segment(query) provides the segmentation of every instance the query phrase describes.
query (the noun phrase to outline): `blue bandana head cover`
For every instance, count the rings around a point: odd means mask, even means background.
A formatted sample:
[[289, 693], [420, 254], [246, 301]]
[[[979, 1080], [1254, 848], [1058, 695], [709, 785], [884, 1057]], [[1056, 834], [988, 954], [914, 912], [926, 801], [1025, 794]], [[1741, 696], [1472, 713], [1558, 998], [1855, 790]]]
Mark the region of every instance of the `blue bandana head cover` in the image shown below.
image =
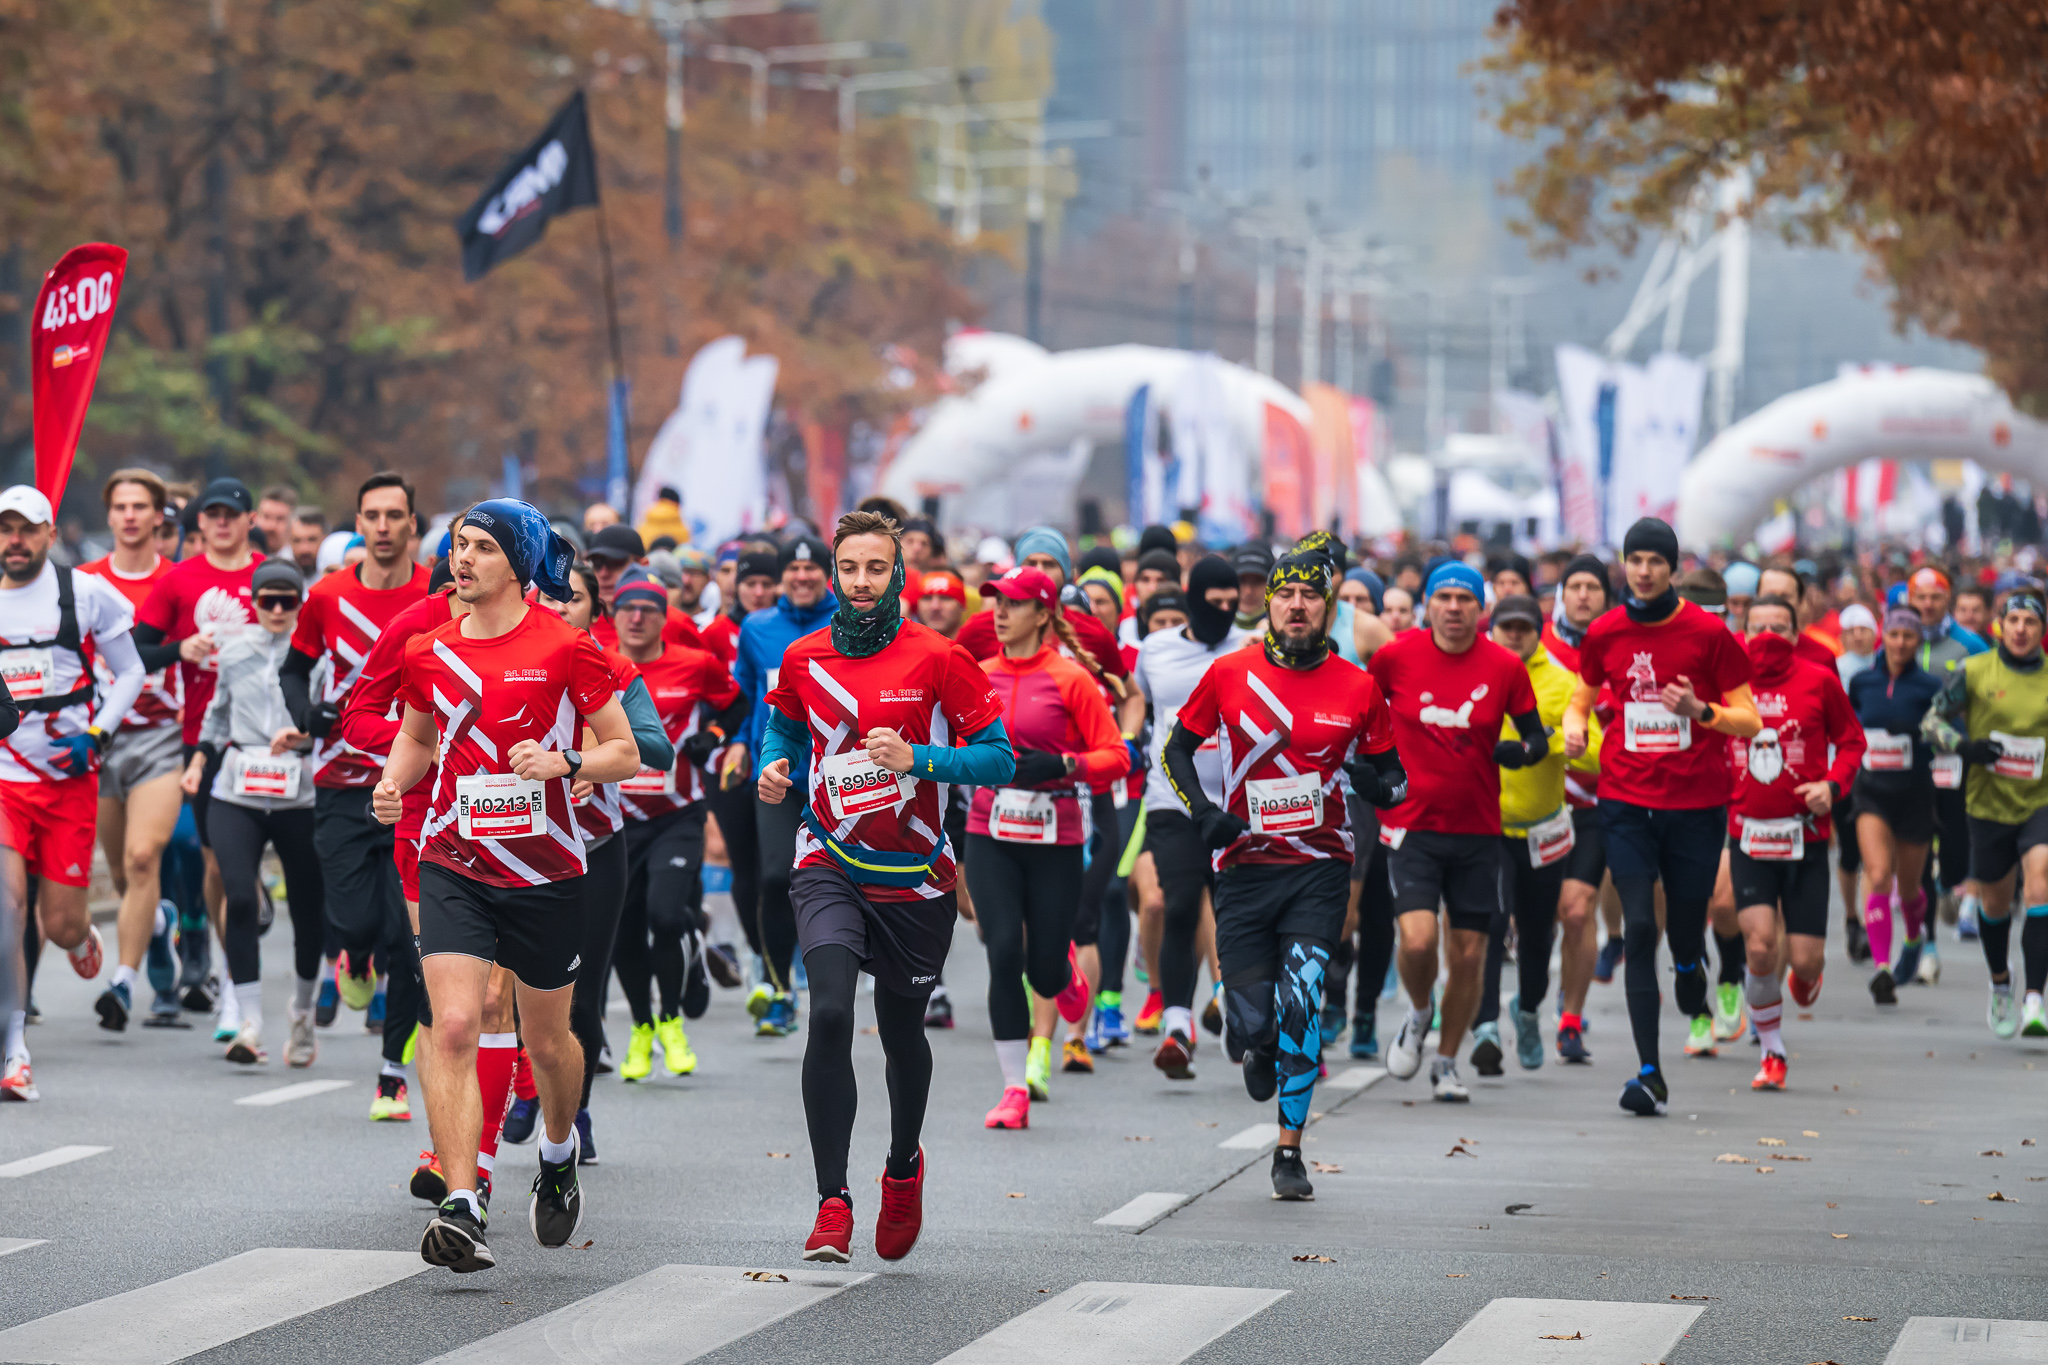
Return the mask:
[[530, 583], [555, 601], [568, 601], [573, 595], [569, 577], [575, 554], [573, 547], [551, 527], [545, 514], [526, 502], [512, 499], [494, 499], [476, 504], [464, 517], [461, 526], [474, 526], [489, 534], [505, 553], [523, 589]]

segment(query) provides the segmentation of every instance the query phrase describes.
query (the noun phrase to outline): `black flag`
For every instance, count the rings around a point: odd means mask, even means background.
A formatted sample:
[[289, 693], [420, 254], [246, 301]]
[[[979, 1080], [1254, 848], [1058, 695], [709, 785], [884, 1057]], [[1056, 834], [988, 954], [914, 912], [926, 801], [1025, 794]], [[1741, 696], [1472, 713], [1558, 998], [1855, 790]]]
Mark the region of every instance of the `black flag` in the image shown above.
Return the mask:
[[473, 281], [542, 238], [549, 218], [579, 207], [597, 205], [599, 197], [597, 171], [583, 91], [578, 91], [557, 113], [539, 137], [504, 168], [483, 195], [456, 222], [466, 281]]

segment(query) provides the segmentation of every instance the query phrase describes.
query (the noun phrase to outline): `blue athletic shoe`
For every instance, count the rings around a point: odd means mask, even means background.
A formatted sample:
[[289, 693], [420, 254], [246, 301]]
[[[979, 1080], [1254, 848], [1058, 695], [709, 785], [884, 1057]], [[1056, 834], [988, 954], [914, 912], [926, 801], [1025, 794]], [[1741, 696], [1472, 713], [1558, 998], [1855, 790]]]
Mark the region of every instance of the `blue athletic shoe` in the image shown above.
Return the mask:
[[600, 1164], [593, 1136], [590, 1115], [588, 1109], [579, 1109], [575, 1118], [575, 1128], [578, 1135], [578, 1165], [593, 1165]]
[[1601, 984], [1611, 984], [1616, 970], [1623, 960], [1624, 952], [1623, 941], [1617, 936], [1608, 938], [1599, 950], [1593, 979]]
[[175, 991], [178, 981], [179, 964], [172, 939], [177, 919], [176, 907], [168, 900], [160, 902], [156, 912], [155, 930], [149, 942], [146, 957], [146, 974], [154, 992], [160, 995]]
[[1119, 1047], [1128, 1045], [1133, 1032], [1123, 1017], [1120, 1004], [1098, 1005], [1096, 1013], [1096, 1025], [1104, 1041], [1105, 1047]]
[[525, 1145], [533, 1140], [540, 1111], [540, 1103], [538, 1097], [530, 1099], [515, 1098], [507, 1109], [501, 1124], [501, 1140], [514, 1145]]
[[386, 992], [380, 988], [374, 994], [366, 1010], [365, 1027], [366, 1032], [374, 1034], [382, 1034], [386, 1013]]
[[1895, 982], [1902, 985], [1913, 982], [1917, 974], [1924, 944], [1919, 940], [1907, 940], [1901, 945], [1896, 962], [1892, 969], [1892, 976]]
[[791, 981], [793, 989], [800, 991], [808, 989], [807, 970], [800, 956], [792, 964], [791, 971]]
[[796, 1007], [793, 998], [786, 994], [778, 994], [769, 1003], [757, 1026], [757, 1035], [779, 1037], [795, 1033], [798, 1027]]
[[1354, 1017], [1349, 1051], [1352, 1058], [1360, 1060], [1376, 1060], [1379, 1056], [1379, 1046], [1376, 1034], [1376, 1010], [1359, 1013]]
[[1540, 1069], [1544, 1063], [1544, 1045], [1540, 1032], [1538, 1015], [1533, 1011], [1522, 1010], [1518, 994], [1510, 1002], [1509, 1010], [1516, 1029], [1516, 1048], [1518, 1061], [1523, 1068], [1530, 1070]]
[[316, 1000], [315, 1020], [317, 1028], [331, 1027], [338, 1013], [340, 1002], [338, 989], [335, 979], [331, 976], [324, 976], [320, 983]]
[[1110, 1045], [1101, 1030], [1102, 1006], [1095, 1006], [1090, 1010], [1088, 1022], [1084, 1030], [1083, 1041], [1084, 1045], [1091, 1054], [1101, 1054], [1107, 1050]]

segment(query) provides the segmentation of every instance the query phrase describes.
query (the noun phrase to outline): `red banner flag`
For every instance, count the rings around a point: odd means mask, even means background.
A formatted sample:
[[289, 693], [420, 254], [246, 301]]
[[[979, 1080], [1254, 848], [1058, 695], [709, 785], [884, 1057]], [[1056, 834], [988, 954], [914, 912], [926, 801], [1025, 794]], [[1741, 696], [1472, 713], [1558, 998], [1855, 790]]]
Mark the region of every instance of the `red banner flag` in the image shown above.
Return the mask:
[[103, 243], [88, 243], [70, 249], [47, 274], [35, 306], [31, 344], [33, 424], [37, 487], [56, 506], [60, 504], [106, 345], [128, 255], [125, 248]]

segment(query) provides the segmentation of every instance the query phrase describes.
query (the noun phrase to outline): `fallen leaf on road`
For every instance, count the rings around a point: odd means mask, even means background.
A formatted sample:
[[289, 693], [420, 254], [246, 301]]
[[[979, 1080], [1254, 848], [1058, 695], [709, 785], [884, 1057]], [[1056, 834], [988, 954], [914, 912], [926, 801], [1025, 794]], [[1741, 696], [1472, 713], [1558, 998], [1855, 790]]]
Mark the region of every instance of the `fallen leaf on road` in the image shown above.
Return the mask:
[[1877, 1320], [1875, 1317], [1851, 1316], [1845, 1315], [1843, 1321], [1868, 1322], [1873, 1322]]
[[1995, 1191], [1986, 1196], [1987, 1201], [1994, 1202], [2019, 1202], [1998, 1191]]
[[577, 1249], [590, 1249], [594, 1244], [594, 1239], [588, 1240]]
[[1026, 1194], [1022, 1192], [1008, 1192], [1006, 1197], [1012, 1199], [1022, 1199], [1026, 1198]]
[[1811, 1021], [1815, 1016], [1810, 1012], [1802, 1012], [1797, 1015], [1797, 1018], [1803, 1021]]
[[1199, 1122], [1198, 1126], [1205, 1128], [1213, 1128], [1217, 1126], [1217, 1122]]
[[1403, 1107], [1414, 1107], [1416, 1102], [1413, 1100], [1403, 1100], [1401, 1102]]
[[1341, 1164], [1319, 1161], [1311, 1161], [1311, 1168], [1317, 1172], [1327, 1174], [1341, 1173], [1344, 1169]]
[[1446, 1157], [1453, 1157], [1462, 1155], [1476, 1159], [1477, 1154], [1470, 1150], [1461, 1142], [1454, 1145], [1452, 1149], [1446, 1153]]
[[1978, 1154], [1983, 1157], [2005, 1157], [2005, 1152], [1994, 1149], [1987, 1149]]
[[2031, 1176], [2026, 1178], [2030, 1184], [2048, 1180], [2048, 1176]]
[[786, 1152], [775, 1152], [771, 1151], [765, 1154], [771, 1159], [788, 1159], [791, 1154]]
[[1718, 1301], [1717, 1296], [1678, 1294], [1674, 1293], [1668, 1296], [1672, 1301]]
[[1506, 1206], [1505, 1213], [1509, 1215], [1514, 1215], [1533, 1207], [1533, 1204], [1525, 1203], [1515, 1203]]
[[860, 1031], [863, 1035], [875, 1035], [878, 1031], [876, 1026], [863, 1026]]
[[1583, 1332], [1575, 1332], [1569, 1335], [1559, 1334], [1550, 1334], [1542, 1335], [1537, 1339], [1548, 1340], [1585, 1340]]
[[763, 1270], [752, 1270], [743, 1273], [743, 1278], [757, 1282], [788, 1282], [788, 1276], [778, 1272]]
[[1445, 1278], [1467, 1278], [1470, 1276], [1465, 1273], [1447, 1273]]
[[1456, 1140], [1460, 1143], [1469, 1144], [1475, 1146], [1480, 1144], [1479, 1140], [1467, 1138], [1461, 1136]]
[[1809, 1162], [1813, 1159], [1808, 1156], [1791, 1154], [1786, 1154], [1777, 1159], [1792, 1162]]
[[1775, 1168], [1768, 1166], [1759, 1166], [1755, 1168], [1758, 1175], [1767, 1175], [1775, 1173]]
[[2035, 1140], [2031, 1138], [2023, 1138], [2021, 1142], [2021, 1146], [2026, 1147], [2036, 1146], [2037, 1144]]
[[1921, 1205], [1932, 1205], [1938, 1202], [1932, 1199], [1923, 1199], [1918, 1201]]
[[1783, 1147], [1787, 1145], [1785, 1140], [1776, 1138], [1766, 1137], [1762, 1137], [1757, 1140], [1758, 1145], [1770, 1147]]
[[1836, 1240], [1844, 1240], [1848, 1239], [1849, 1235], [1840, 1233], [1831, 1233], [1830, 1236]]
[[1845, 1115], [1856, 1116], [1860, 1114], [1860, 1110], [1853, 1108], [1846, 1108], [1842, 1111]]
[[1821, 1136], [1817, 1131], [1811, 1130], [1802, 1130], [1802, 1136], [1810, 1138], [1818, 1138]]
[[1839, 1208], [1837, 1203], [1830, 1202], [1826, 1204], [1826, 1208], [1832, 1209]]
[[1743, 1155], [1731, 1153], [1723, 1153], [1714, 1158], [1715, 1163], [1736, 1164], [1749, 1164], [1752, 1159]]
[[1296, 1262], [1305, 1262], [1334, 1264], [1334, 1258], [1318, 1254], [1293, 1255], [1292, 1260]]
[[1154, 1140], [1151, 1136], [1141, 1135], [1136, 1136], [1126, 1136], [1124, 1140], [1130, 1142], [1148, 1142]]

